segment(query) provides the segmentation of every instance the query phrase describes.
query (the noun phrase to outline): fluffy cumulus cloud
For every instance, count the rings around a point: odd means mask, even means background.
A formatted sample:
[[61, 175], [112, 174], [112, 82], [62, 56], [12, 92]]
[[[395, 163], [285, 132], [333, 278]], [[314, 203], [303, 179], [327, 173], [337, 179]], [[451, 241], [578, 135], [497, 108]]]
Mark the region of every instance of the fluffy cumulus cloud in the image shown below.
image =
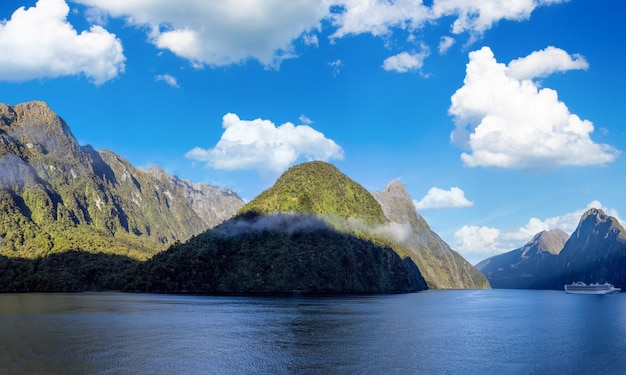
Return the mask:
[[482, 258], [486, 254], [492, 254], [500, 252], [498, 240], [500, 236], [500, 230], [496, 228], [492, 228], [484, 226], [464, 226], [454, 234], [454, 243], [455, 249], [463, 255], [471, 262], [474, 264], [476, 263], [471, 260], [477, 257]]
[[279, 0], [209, 1], [183, 0], [178, 1], [160, 0], [75, 0], [80, 3], [106, 11], [111, 16], [125, 18], [129, 23], [149, 30], [150, 41], [159, 48], [166, 49], [181, 57], [189, 60], [198, 65], [220, 66], [243, 62], [248, 58], [256, 59], [267, 67], [275, 66], [285, 59], [295, 56], [293, 41], [298, 38], [306, 36], [305, 42], [311, 43], [317, 39], [310, 32], [320, 27], [320, 21], [329, 14], [329, 2], [316, 0], [283, 1]]
[[508, 65], [507, 75], [518, 80], [523, 80], [544, 77], [556, 72], [564, 72], [570, 70], [576, 70], [578, 69], [587, 70], [589, 65], [585, 58], [581, 55], [577, 54], [571, 56], [564, 50], [551, 46], [543, 50], [533, 52], [528, 56], [511, 61]]
[[445, 208], [450, 208], [469, 207], [473, 206], [473, 202], [467, 199], [463, 190], [457, 187], [453, 187], [449, 190], [433, 187], [428, 191], [427, 195], [418, 201], [413, 201], [417, 210], [423, 210]]
[[257, 119], [250, 121], [240, 119], [236, 114], [228, 113], [223, 118], [224, 133], [214, 148], [206, 149], [195, 147], [186, 154], [187, 158], [204, 162], [212, 168], [232, 170], [239, 169], [256, 169], [262, 171], [281, 172], [291, 165], [302, 159], [307, 160], [320, 160], [343, 159], [343, 149], [332, 140], [327, 138], [320, 132], [307, 125], [295, 125], [291, 123], [287, 123], [277, 126], [269, 120]]
[[[128, 24], [147, 30], [149, 39], [156, 47], [168, 50], [181, 57], [189, 60], [195, 66], [221, 66], [240, 63], [249, 59], [255, 59], [267, 67], [278, 67], [283, 60], [297, 56], [294, 43], [297, 39], [305, 45], [316, 47], [320, 42], [318, 36], [322, 30], [329, 33], [331, 42], [347, 36], [366, 34], [387, 37], [397, 30], [413, 33], [428, 24], [443, 18], [454, 20], [450, 31], [455, 34], [469, 33], [473, 41], [500, 20], [525, 20], [538, 7], [567, 0], [434, 0], [429, 7], [421, 1], [408, 0], [282, 0], [205, 1], [189, 0], [170, 1], [165, 0], [72, 0], [90, 7], [85, 13], [90, 19], [106, 21], [109, 17], [124, 18]], [[451, 44], [451, 39], [447, 36], [439, 47], [443, 54]]]
[[[463, 87], [457, 90], [451, 98], [452, 104], [448, 112], [454, 117], [455, 128], [450, 137], [454, 144], [469, 150], [460, 156], [467, 167], [484, 166], [525, 169], [588, 165], [609, 163], [617, 158], [619, 151], [609, 145], [595, 143], [590, 136], [595, 127], [589, 120], [583, 120], [570, 112], [565, 104], [559, 100], [556, 90], [541, 87], [530, 79], [519, 79], [511, 75], [509, 66], [497, 62], [490, 48], [484, 48], [470, 53]], [[551, 72], [585, 68], [583, 57], [563, 58], [564, 51], [550, 48], [515, 61], [513, 73], [524, 77], [542, 75]]]
[[421, 69], [424, 63], [424, 59], [429, 56], [429, 52], [427, 47], [423, 45], [421, 52], [413, 53], [403, 52], [385, 59], [382, 66], [385, 71], [392, 71], [400, 73], [405, 73], [411, 71], [416, 71]]
[[584, 208], [579, 209], [556, 216], [543, 219], [531, 217], [527, 223], [512, 231], [503, 231], [499, 229], [485, 226], [473, 226], [469, 225], [461, 227], [454, 235], [454, 248], [473, 264], [492, 256], [513, 250], [522, 246], [538, 233], [545, 230], [561, 229], [569, 234], [573, 233], [577, 227], [582, 216], [588, 209], [595, 208], [601, 209], [607, 214], [616, 218], [621, 222], [617, 211], [603, 206], [601, 202], [594, 200]]
[[69, 7], [64, 0], [39, 0], [34, 7], [28, 8], [20, 7], [14, 12], [9, 20], [0, 21], [0, 80], [11, 81], [18, 81], [84, 74], [89, 80], [98, 85], [116, 77], [125, 70], [125, 58], [120, 40], [100, 26], [94, 25], [87, 31], [77, 32], [67, 20]]

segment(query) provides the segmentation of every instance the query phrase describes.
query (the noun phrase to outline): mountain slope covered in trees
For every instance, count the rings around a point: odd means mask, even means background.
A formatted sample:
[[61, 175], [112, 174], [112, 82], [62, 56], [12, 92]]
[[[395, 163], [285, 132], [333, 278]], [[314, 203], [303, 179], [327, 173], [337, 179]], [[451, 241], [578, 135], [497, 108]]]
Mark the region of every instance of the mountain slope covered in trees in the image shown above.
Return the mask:
[[110, 151], [96, 151], [92, 147], [79, 145], [66, 123], [43, 102], [34, 101], [13, 106], [0, 103], [0, 254], [9, 257], [36, 258], [72, 250], [122, 255], [137, 259], [145, 259], [178, 241], [183, 241], [229, 218], [243, 205], [243, 201], [232, 191], [203, 184], [194, 184], [169, 175], [156, 166], [143, 171], [134, 167], [126, 160]]
[[145, 289], [155, 291], [172, 290], [217, 293], [288, 293], [294, 291], [305, 293], [373, 293], [412, 292], [426, 289], [427, 285], [418, 268], [403, 248], [383, 234], [385, 219], [381, 208], [371, 194], [330, 164], [322, 162], [308, 162], [291, 168], [280, 177], [275, 184], [241, 209], [237, 216], [215, 228], [157, 255], [144, 265], [142, 277], [146, 281]]

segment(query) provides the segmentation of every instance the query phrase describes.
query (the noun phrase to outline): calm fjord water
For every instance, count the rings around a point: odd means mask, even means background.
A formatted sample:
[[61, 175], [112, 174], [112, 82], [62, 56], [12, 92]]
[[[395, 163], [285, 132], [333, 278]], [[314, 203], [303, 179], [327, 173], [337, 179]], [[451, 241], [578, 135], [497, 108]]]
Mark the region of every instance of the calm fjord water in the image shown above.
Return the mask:
[[498, 290], [460, 290], [456, 291], [431, 291], [414, 294], [370, 296], [310, 297], [223, 297], [104, 293], [84, 294], [0, 294], [0, 374], [223, 374], [330, 373], [363, 374], [615, 374], [626, 373], [626, 294], [607, 296], [568, 295], [557, 291]]

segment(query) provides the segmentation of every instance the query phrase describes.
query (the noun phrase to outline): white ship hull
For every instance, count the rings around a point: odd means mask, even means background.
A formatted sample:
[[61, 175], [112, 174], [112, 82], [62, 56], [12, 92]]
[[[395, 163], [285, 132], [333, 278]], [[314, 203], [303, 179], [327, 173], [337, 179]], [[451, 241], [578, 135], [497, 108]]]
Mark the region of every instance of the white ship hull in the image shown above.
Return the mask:
[[581, 282], [577, 282], [564, 286], [565, 292], [571, 294], [587, 294], [596, 295], [615, 294], [620, 292], [622, 288], [615, 288], [612, 284], [606, 283], [603, 284], [595, 283], [587, 285], [587, 284]]

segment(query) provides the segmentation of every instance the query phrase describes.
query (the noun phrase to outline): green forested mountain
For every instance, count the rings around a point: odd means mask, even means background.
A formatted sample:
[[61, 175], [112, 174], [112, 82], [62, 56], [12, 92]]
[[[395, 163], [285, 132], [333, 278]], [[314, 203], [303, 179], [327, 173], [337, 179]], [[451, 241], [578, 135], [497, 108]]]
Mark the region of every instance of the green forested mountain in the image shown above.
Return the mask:
[[322, 162], [309, 162], [291, 168], [282, 175], [275, 184], [241, 209], [236, 217], [184, 243], [157, 255], [143, 266], [140, 278], [144, 282], [138, 289], [157, 291], [169, 290], [220, 293], [281, 293], [295, 290], [307, 293], [361, 293], [406, 292], [423, 290], [428, 287], [418, 268], [403, 248], [376, 230], [385, 223], [382, 209], [370, 193], [330, 164]]
[[0, 103], [0, 254], [10, 258], [36, 258], [72, 250], [122, 255], [137, 259], [146, 259], [177, 241], [183, 241], [227, 219], [243, 205], [243, 201], [232, 191], [181, 180], [156, 167], [145, 170], [136, 169], [126, 160], [110, 151], [97, 151], [89, 146], [80, 146], [65, 122], [44, 103], [35, 101], [12, 106]]
[[475, 268], [461, 256], [447, 245], [437, 234], [432, 231], [426, 222], [416, 211], [411, 196], [399, 180], [392, 180], [383, 191], [372, 192], [384, 211], [385, 216], [402, 236], [398, 240], [421, 271], [430, 288], [441, 289], [469, 289], [489, 288], [489, 283], [483, 274]]
[[[224, 293], [279, 293], [296, 291], [315, 293], [368, 293], [420, 291], [429, 288], [484, 287], [458, 255], [445, 246], [406, 202], [411, 200], [405, 190], [392, 188], [374, 195], [330, 164], [322, 162], [303, 163], [286, 171], [275, 184], [246, 205], [232, 191], [181, 180], [156, 167], [141, 171], [116, 154], [79, 145], [64, 121], [42, 102], [31, 102], [13, 106], [0, 104], [0, 291], [134, 290], [139, 291]], [[408, 243], [392, 234], [398, 225], [408, 225], [411, 233]]]
[[329, 163], [314, 161], [292, 167], [281, 176], [271, 188], [266, 190], [242, 208], [241, 213], [253, 211], [262, 214], [285, 213], [290, 212], [334, 216], [345, 219], [353, 218], [369, 224], [382, 224], [384, 220], [384, 214], [380, 206], [371, 194], [361, 185], [350, 179]]

